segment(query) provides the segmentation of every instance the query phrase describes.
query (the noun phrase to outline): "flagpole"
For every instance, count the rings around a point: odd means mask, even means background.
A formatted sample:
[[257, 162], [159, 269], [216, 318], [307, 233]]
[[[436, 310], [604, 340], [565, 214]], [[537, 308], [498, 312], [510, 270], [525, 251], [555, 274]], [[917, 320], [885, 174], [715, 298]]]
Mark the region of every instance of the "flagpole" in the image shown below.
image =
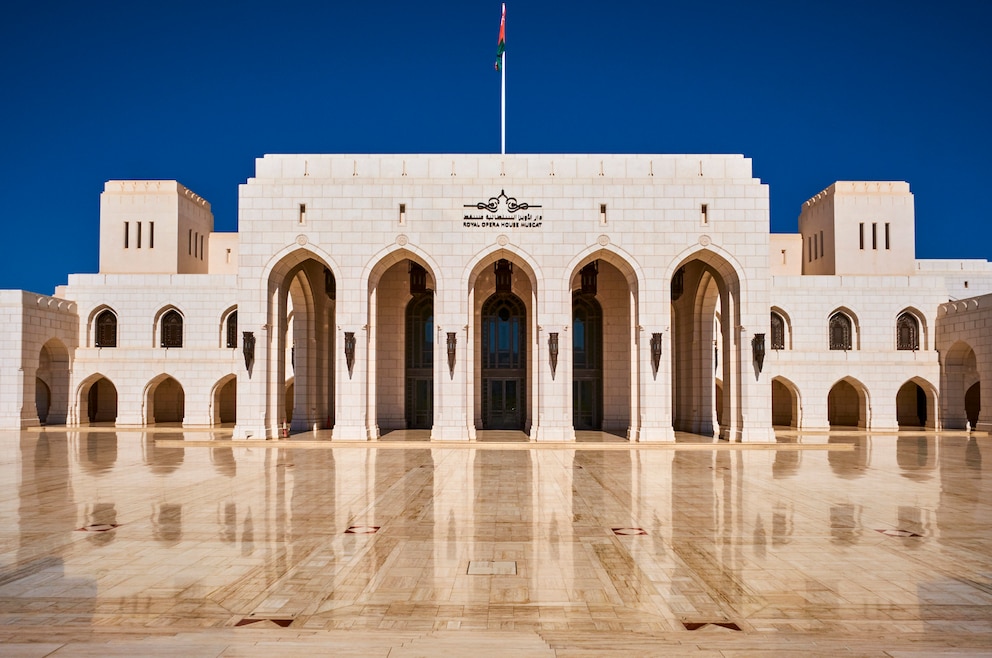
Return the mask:
[[505, 50], [502, 56], [501, 77], [501, 154], [505, 155], [506, 152], [505, 147], [505, 89], [506, 67], [505, 63], [506, 59]]

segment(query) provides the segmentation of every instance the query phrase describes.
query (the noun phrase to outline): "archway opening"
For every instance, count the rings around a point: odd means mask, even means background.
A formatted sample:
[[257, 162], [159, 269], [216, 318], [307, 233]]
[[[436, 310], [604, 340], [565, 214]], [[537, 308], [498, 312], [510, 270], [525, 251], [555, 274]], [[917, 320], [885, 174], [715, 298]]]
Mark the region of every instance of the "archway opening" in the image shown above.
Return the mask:
[[374, 381], [376, 425], [381, 432], [402, 429], [431, 429], [434, 423], [433, 413], [435, 352], [440, 339], [436, 334], [434, 316], [436, 278], [426, 263], [410, 252], [401, 250], [387, 255], [373, 268], [369, 278], [369, 326], [372, 330], [370, 350], [370, 374]]
[[78, 404], [80, 409], [79, 420], [91, 424], [115, 423], [118, 411], [118, 395], [115, 385], [107, 378], [99, 375], [94, 379], [86, 382], [80, 387], [79, 400]]
[[271, 433], [276, 434], [283, 423], [289, 423], [292, 429], [299, 431], [313, 427], [334, 427], [335, 336], [336, 279], [328, 267], [302, 248], [286, 256], [273, 270], [269, 279], [270, 296], [268, 314], [275, 338], [268, 348], [269, 370], [267, 384], [267, 417]]
[[708, 436], [719, 434], [722, 438], [732, 439], [743, 426], [741, 390], [742, 365], [740, 347], [734, 339], [732, 328], [740, 325], [739, 302], [740, 288], [736, 273], [727, 262], [715, 253], [700, 252], [677, 269], [670, 283], [672, 312], [672, 401], [674, 429]]
[[148, 420], [155, 425], [166, 424], [181, 424], [185, 416], [185, 394], [183, 388], [179, 382], [170, 376], [166, 376], [150, 386], [148, 397]]
[[537, 302], [537, 275], [527, 262], [518, 256], [504, 250], [489, 255], [475, 264], [468, 278], [469, 307], [473, 310], [468, 333], [472, 336], [469, 352], [472, 367], [474, 427], [483, 430], [516, 430], [529, 433], [533, 426], [534, 397], [537, 386], [536, 349], [529, 349], [538, 339], [548, 341], [548, 336], [539, 333], [533, 311]]
[[828, 413], [828, 422], [831, 427], [866, 427], [866, 403], [864, 393], [847, 380], [840, 380], [830, 390], [827, 401]]
[[947, 349], [943, 362], [941, 388], [942, 411], [941, 416], [941, 426], [946, 429], [965, 429], [969, 426], [974, 427], [977, 420], [979, 401], [976, 393], [972, 393], [970, 405], [968, 394], [980, 380], [977, 359], [974, 349], [965, 341], [957, 341]]
[[35, 399], [38, 418], [41, 424], [46, 424], [51, 404], [51, 392], [47, 384], [40, 378], [36, 378]]
[[771, 383], [772, 405], [772, 422], [774, 426], [791, 427], [798, 427], [798, 396], [788, 385], [779, 378], [774, 378]]
[[900, 428], [915, 428], [920, 427], [931, 428], [935, 426], [934, 412], [935, 408], [935, 395], [931, 387], [925, 387], [916, 381], [912, 380], [903, 384], [898, 391], [896, 398], [897, 421]]
[[232, 375], [215, 387], [214, 400], [214, 423], [222, 425], [236, 423], [237, 417], [237, 380], [236, 376]]
[[636, 276], [629, 262], [607, 250], [601, 250], [587, 256], [571, 272], [570, 287], [572, 292], [571, 339], [566, 332], [559, 340], [571, 340], [572, 416], [573, 428], [577, 430], [600, 430], [620, 435], [628, 435], [635, 417], [632, 377], [636, 352], [632, 347], [634, 340], [633, 320], [636, 316]]
[[966, 391], [964, 400], [965, 412], [969, 425], [973, 429], [977, 426], [980, 412], [980, 401], [981, 395], [980, 390], [981, 386], [980, 382], [976, 382]]
[[58, 425], [65, 424], [68, 418], [70, 375], [69, 371], [70, 359], [68, 350], [60, 340], [54, 338], [47, 341], [40, 350], [38, 366], [35, 379], [36, 384], [35, 397], [37, 411], [40, 422], [47, 425]]

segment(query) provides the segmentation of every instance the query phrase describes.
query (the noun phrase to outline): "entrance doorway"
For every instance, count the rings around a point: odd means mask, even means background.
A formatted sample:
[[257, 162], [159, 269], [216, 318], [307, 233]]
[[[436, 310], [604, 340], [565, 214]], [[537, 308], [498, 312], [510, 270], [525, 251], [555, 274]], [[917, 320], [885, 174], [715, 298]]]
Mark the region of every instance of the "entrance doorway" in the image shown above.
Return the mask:
[[415, 295], [408, 304], [406, 311], [406, 367], [405, 402], [407, 427], [411, 429], [430, 429], [433, 424], [433, 346], [434, 342], [433, 301], [433, 293], [426, 292]]
[[602, 358], [602, 311], [599, 303], [592, 295], [579, 292], [573, 295], [573, 427], [578, 430], [600, 430], [602, 426], [602, 383], [603, 379]]
[[526, 309], [524, 303], [513, 293], [498, 293], [491, 296], [482, 306], [482, 409], [483, 429], [498, 429], [523, 430], [526, 417], [525, 409], [526, 391]]

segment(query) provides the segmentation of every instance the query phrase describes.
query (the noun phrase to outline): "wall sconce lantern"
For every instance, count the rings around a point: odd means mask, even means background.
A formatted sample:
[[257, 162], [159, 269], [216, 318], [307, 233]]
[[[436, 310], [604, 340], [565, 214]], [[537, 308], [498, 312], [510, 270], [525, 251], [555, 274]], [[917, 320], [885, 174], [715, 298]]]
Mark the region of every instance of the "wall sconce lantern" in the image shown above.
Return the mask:
[[554, 381], [556, 370], [559, 351], [559, 334], [556, 332], [550, 332], [548, 340], [549, 356], [552, 378]]
[[662, 333], [652, 333], [650, 341], [650, 347], [652, 364], [653, 378], [656, 378], [659, 367], [662, 354]]
[[450, 377], [453, 381], [453, 376], [456, 360], [457, 335], [456, 332], [447, 332], [447, 340], [446, 344], [447, 348], [447, 355]]
[[349, 375], [349, 379], [352, 377], [355, 360], [355, 353], [356, 345], [355, 332], [345, 332], [344, 346], [347, 366]]
[[757, 333], [752, 339], [752, 348], [753, 354], [757, 367], [759, 373], [761, 373], [765, 356], [765, 333]]
[[243, 331], [243, 352], [246, 368], [250, 379], [254, 363], [255, 341], [254, 332], [249, 331]]

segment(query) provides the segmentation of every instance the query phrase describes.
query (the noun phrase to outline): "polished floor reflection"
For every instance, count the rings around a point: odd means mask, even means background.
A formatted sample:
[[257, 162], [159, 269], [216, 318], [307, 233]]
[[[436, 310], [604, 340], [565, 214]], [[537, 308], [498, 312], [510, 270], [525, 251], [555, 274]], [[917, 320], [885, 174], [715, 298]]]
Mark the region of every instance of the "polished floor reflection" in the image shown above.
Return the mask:
[[992, 439], [982, 434], [849, 434], [783, 435], [778, 445], [748, 447], [683, 436], [676, 445], [629, 445], [610, 435], [583, 434], [578, 444], [538, 447], [506, 437], [449, 447], [398, 434], [375, 443], [333, 447], [329, 441], [231, 442], [229, 432], [49, 430], [0, 433], [0, 655], [84, 654], [285, 655], [332, 651], [337, 655], [538, 655], [760, 654], [771, 651], [884, 655], [992, 651]]

